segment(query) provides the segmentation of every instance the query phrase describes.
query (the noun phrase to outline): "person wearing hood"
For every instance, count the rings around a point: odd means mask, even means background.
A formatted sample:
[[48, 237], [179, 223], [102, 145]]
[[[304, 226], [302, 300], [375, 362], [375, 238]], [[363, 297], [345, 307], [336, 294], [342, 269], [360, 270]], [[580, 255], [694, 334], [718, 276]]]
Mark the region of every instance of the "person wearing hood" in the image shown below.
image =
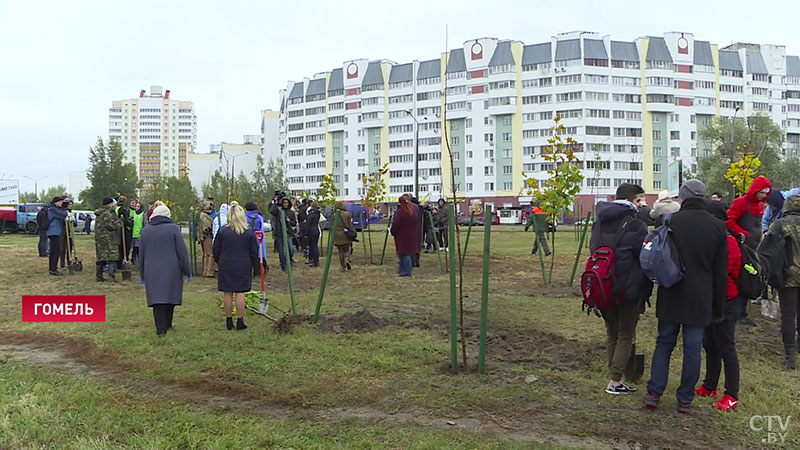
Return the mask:
[[[695, 396], [717, 398], [718, 385], [723, 363], [725, 374], [725, 391], [723, 397], [714, 404], [719, 409], [725, 411], [733, 410], [738, 406], [740, 373], [738, 357], [735, 344], [735, 327], [740, 314], [741, 303], [738, 299], [739, 291], [737, 283], [742, 265], [742, 256], [738, 241], [730, 234], [726, 234], [728, 252], [727, 265], [727, 294], [723, 314], [723, 320], [718, 323], [711, 323], [705, 330], [703, 341], [703, 347], [706, 351], [706, 375], [702, 384], [695, 389]], [[705, 208], [714, 217], [723, 222], [727, 220], [727, 209], [721, 201], [707, 201]]]
[[[129, 206], [127, 197], [121, 195], [117, 201], [117, 205], [115, 209], [116, 214], [121, 220], [123, 224], [123, 231], [121, 236], [119, 249], [120, 253], [120, 258], [118, 261], [118, 267], [121, 267], [123, 260], [128, 261], [132, 247], [132, 236], [133, 222], [130, 213], [131, 210]], [[124, 238], [124, 246], [122, 240]]]
[[615, 262], [614, 267], [615, 286], [613, 291], [622, 293], [618, 304], [601, 310], [607, 333], [607, 364], [612, 376], [604, 392], [613, 395], [634, 393], [636, 389], [623, 383], [622, 379], [632, 347], [639, 316], [643, 304], [650, 296], [652, 285], [639, 266], [639, 255], [647, 230], [647, 225], [636, 217], [638, 206], [645, 198], [644, 190], [638, 185], [623, 183], [616, 189], [616, 200], [612, 202], [601, 201], [596, 205], [597, 219], [593, 226], [590, 241], [590, 254], [602, 246], [612, 246], [618, 241], [614, 251]]
[[111, 281], [116, 281], [115, 274], [119, 257], [119, 246], [121, 235], [122, 223], [116, 215], [114, 211], [116, 205], [114, 200], [110, 197], [107, 197], [102, 200], [102, 205], [94, 211], [95, 218], [96, 274], [96, 281], [101, 282], [105, 281], [103, 276], [104, 270], [107, 270]]
[[201, 246], [203, 254], [203, 277], [214, 277], [217, 267], [216, 263], [213, 257], [213, 246], [212, 248], [213, 238], [212, 234], [213, 228], [213, 219], [211, 215], [214, 210], [212, 202], [207, 200], [201, 204], [198, 228], [197, 233], [197, 241]]
[[165, 336], [168, 330], [173, 329], [173, 319], [174, 307], [182, 305], [183, 277], [190, 282], [192, 276], [187, 249], [180, 228], [171, 218], [171, 212], [167, 206], [159, 205], [154, 209], [149, 225], [141, 230], [140, 252], [138, 264], [141, 283], [145, 286], [147, 306], [152, 308], [157, 335], [161, 338]]
[[663, 216], [666, 214], [675, 214], [680, 208], [680, 204], [674, 200], [672, 198], [667, 190], [661, 190], [658, 195], [658, 197], [652, 209], [649, 214], [651, 219], [655, 220], [655, 225], [658, 226], [663, 222]]
[[[286, 268], [287, 259], [285, 253], [283, 238], [283, 233], [282, 229], [285, 227], [289, 253], [288, 258], [290, 264], [293, 264], [292, 259], [294, 251], [291, 240], [297, 223], [296, 215], [292, 209], [291, 200], [287, 197], [282, 197], [278, 203], [273, 203], [270, 207], [270, 214], [274, 217], [275, 227], [273, 230], [275, 236], [275, 240], [279, 256], [280, 265], [283, 272], [286, 272]], [[283, 224], [280, 219], [280, 212], [282, 209], [284, 213], [285, 221]]]
[[221, 228], [227, 224], [227, 217], [229, 206], [227, 203], [223, 203], [220, 207], [218, 212], [217, 217], [214, 218], [212, 228], [212, 243], [215, 238], [220, 228]]
[[58, 271], [58, 262], [61, 251], [61, 237], [65, 229], [65, 219], [67, 216], [67, 211], [62, 207], [66, 197], [63, 196], [53, 198], [47, 209], [47, 215], [49, 222], [47, 233], [50, 246], [49, 261], [49, 271], [50, 275], [59, 276], [63, 274]]
[[245, 215], [249, 228], [253, 231], [263, 231], [263, 217], [259, 213], [257, 205], [255, 202], [247, 202], [245, 205]]
[[414, 265], [413, 260], [415, 253], [419, 251], [419, 219], [418, 212], [412, 206], [410, 194], [403, 194], [399, 199], [399, 204], [391, 223], [390, 231], [394, 238], [399, 261], [398, 275], [401, 277], [411, 277]]
[[[765, 210], [765, 201], [772, 191], [770, 179], [762, 176], [755, 178], [746, 194], [735, 199], [728, 210], [726, 225], [729, 232], [746, 245], [753, 249], [757, 249], [762, 237], [762, 223]], [[741, 317], [739, 321], [741, 325], [755, 327], [756, 323], [749, 317], [748, 310], [749, 299], [742, 299]]]
[[797, 344], [795, 344], [795, 330], [800, 324], [796, 322], [798, 311], [800, 307], [800, 196], [795, 195], [787, 198], [783, 205], [783, 214], [781, 218], [776, 220], [769, 228], [765, 242], [777, 233], [780, 237], [779, 242], [790, 241], [787, 245], [791, 247], [791, 259], [787, 259], [784, 264], [783, 271], [785, 278], [784, 286], [780, 287], [781, 333], [785, 351], [784, 362], [787, 368], [794, 370], [796, 366], [795, 351], [800, 351], [800, 335], [797, 336]]
[[676, 394], [679, 413], [690, 415], [701, 368], [703, 336], [708, 325], [722, 321], [728, 292], [728, 258], [727, 235], [724, 222], [714, 218], [705, 208], [706, 187], [700, 180], [692, 179], [685, 182], [680, 188], [681, 209], [672, 216], [670, 223], [671, 233], [683, 270], [683, 279], [669, 288], [660, 285], [657, 293], [656, 316], [658, 320], [658, 336], [652, 359], [650, 380], [647, 385], [647, 393], [643, 399], [644, 406], [653, 409], [657, 408], [668, 383], [671, 355], [677, 343], [678, 334], [682, 332], [683, 344], [683, 362], [681, 379]]
[[439, 212], [436, 218], [436, 224], [438, 228], [438, 240], [440, 248], [445, 251], [448, 251], [449, 243], [448, 235], [449, 225], [449, 206], [444, 198], [440, 198], [437, 203]]
[[781, 191], [774, 189], [771, 191], [765, 202], [767, 206], [762, 219], [762, 232], [766, 233], [773, 222], [779, 219], [783, 216], [783, 210], [785, 199], [794, 196], [800, 195], [800, 187], [785, 191]]
[[319, 242], [321, 231], [319, 224], [321, 215], [320, 206], [316, 201], [312, 201], [306, 215], [306, 231], [307, 241], [309, 248], [309, 265], [312, 267], [319, 267]]

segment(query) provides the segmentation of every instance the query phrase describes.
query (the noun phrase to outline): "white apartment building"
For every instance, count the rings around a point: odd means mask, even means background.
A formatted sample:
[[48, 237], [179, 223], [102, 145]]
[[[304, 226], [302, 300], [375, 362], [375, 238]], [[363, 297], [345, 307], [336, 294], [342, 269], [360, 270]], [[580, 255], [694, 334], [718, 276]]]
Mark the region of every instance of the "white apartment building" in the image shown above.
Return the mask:
[[[711, 150], [696, 133], [715, 116], [744, 117], [760, 112], [768, 115], [786, 131], [785, 156], [797, 157], [800, 150], [800, 57], [787, 55], [783, 45], [736, 44], [722, 49], [687, 32], [673, 32], [623, 42], [591, 32], [571, 32], [552, 37], [549, 42], [527, 45], [519, 41], [477, 38], [434, 59], [400, 64], [385, 60], [354, 60], [300, 82], [291, 82], [280, 93], [279, 140], [291, 191], [315, 190], [325, 173], [332, 173], [343, 200], [360, 200], [362, 193], [361, 177], [388, 163], [387, 184], [391, 203], [404, 192], [414, 192], [414, 181], [418, 178], [420, 198], [432, 200], [452, 196], [445, 136], [449, 139], [458, 196], [507, 207], [528, 203], [523, 191], [525, 178], [546, 180], [548, 164], [540, 157], [557, 115], [569, 134], [580, 143], [579, 153], [585, 177], [579, 201], [586, 205], [612, 194], [621, 182], [639, 183], [651, 194], [663, 189], [677, 190], [677, 161], [696, 174], [696, 158]], [[415, 136], [418, 132], [419, 170], [415, 177]]]
[[170, 98], [170, 90], [162, 91], [162, 86], [151, 86], [149, 96], [143, 89], [137, 98], [113, 101], [109, 113], [109, 140], [115, 139], [121, 143], [123, 151], [123, 161], [135, 163], [139, 177], [143, 182], [143, 190], [151, 188], [155, 180], [162, 176], [179, 176], [187, 166], [187, 154], [197, 147], [197, 119], [193, 103]]

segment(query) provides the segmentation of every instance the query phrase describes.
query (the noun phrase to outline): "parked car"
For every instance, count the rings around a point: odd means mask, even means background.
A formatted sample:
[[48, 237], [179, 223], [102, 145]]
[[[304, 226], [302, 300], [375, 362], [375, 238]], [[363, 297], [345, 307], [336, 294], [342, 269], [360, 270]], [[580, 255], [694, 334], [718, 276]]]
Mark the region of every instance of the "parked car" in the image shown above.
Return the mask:
[[15, 206], [6, 206], [0, 207], [0, 232], [4, 232], [23, 231], [29, 234], [37, 234], [38, 228], [36, 221], [36, 215], [45, 205], [41, 203], [25, 203]]
[[90, 211], [84, 211], [74, 210], [73, 212], [75, 219], [74, 224], [76, 233], [83, 232], [85, 227], [85, 221], [87, 217], [91, 217], [92, 220], [91, 225], [91, 231], [94, 232], [95, 226], [95, 218], [94, 212]]
[[[468, 216], [461, 216], [458, 220], [458, 225], [461, 226], [469, 226], [470, 222], [470, 217]], [[481, 217], [475, 216], [472, 221], [473, 226], [483, 226], [484, 224], [484, 219]]]

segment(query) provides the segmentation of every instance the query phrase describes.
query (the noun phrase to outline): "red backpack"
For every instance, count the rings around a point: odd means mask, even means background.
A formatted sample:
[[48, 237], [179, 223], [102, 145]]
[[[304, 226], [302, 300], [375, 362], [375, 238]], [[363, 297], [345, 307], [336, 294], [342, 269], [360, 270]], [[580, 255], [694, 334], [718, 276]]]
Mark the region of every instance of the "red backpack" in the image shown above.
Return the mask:
[[[581, 291], [584, 299], [583, 308], [587, 307], [601, 310], [618, 304], [625, 293], [619, 289], [614, 289], [615, 277], [615, 249], [619, 244], [631, 219], [627, 217], [615, 237], [613, 246], [602, 245], [596, 249], [587, 261], [581, 280]], [[597, 222], [597, 231], [602, 238], [601, 222]]]

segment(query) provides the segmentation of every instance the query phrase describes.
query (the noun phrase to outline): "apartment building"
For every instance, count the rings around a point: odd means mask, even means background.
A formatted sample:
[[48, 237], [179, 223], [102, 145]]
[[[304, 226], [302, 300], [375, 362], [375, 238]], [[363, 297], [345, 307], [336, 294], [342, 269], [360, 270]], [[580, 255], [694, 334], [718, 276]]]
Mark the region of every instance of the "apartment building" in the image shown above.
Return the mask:
[[121, 143], [123, 151], [123, 161], [136, 164], [138, 177], [143, 181], [143, 190], [151, 189], [156, 179], [162, 176], [179, 176], [187, 166], [187, 154], [197, 147], [197, 119], [193, 103], [171, 98], [170, 90], [162, 91], [162, 86], [151, 86], [149, 95], [145, 90], [141, 90], [138, 97], [112, 101], [112, 105], [109, 109], [109, 140], [115, 139]]
[[[697, 132], [715, 116], [745, 117], [755, 113], [767, 114], [786, 131], [785, 156], [797, 158], [800, 145], [800, 57], [786, 55], [785, 45], [735, 44], [724, 48], [686, 32], [671, 32], [624, 42], [591, 32], [573, 32], [556, 35], [547, 42], [527, 45], [520, 41], [489, 38], [474, 39], [433, 59], [400, 64], [387, 60], [354, 60], [299, 82], [291, 82], [280, 92], [279, 143], [291, 191], [315, 191], [324, 175], [331, 172], [342, 199], [359, 200], [363, 194], [361, 178], [387, 164], [388, 201], [395, 202], [401, 193], [418, 191], [422, 200], [452, 196], [453, 185], [459, 197], [483, 200], [498, 207], [518, 206], [529, 201], [524, 189], [526, 179], [546, 180], [549, 164], [540, 157], [550, 137], [554, 117], [560, 117], [567, 134], [579, 142], [578, 152], [585, 177], [580, 197], [588, 204], [612, 194], [621, 182], [641, 183], [650, 194], [663, 189], [677, 190], [678, 160], [687, 169], [696, 172], [696, 158], [710, 151], [709, 144], [700, 139]], [[449, 141], [455, 181], [450, 178], [451, 161], [446, 150]]]

